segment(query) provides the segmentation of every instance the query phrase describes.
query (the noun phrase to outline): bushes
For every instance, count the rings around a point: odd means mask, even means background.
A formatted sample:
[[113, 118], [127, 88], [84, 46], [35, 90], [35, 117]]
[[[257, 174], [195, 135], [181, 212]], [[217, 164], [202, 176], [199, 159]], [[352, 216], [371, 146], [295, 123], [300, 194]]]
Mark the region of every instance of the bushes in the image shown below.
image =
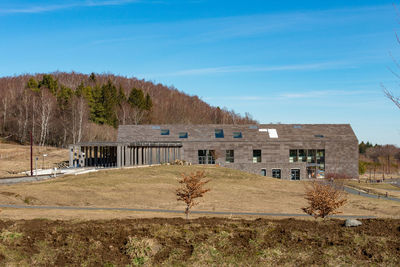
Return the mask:
[[306, 213], [317, 218], [325, 218], [326, 216], [336, 214], [340, 212], [336, 211], [347, 202], [347, 199], [343, 196], [342, 191], [340, 191], [331, 184], [324, 184], [320, 182], [314, 182], [306, 189], [305, 198], [308, 202], [309, 206], [301, 209]]

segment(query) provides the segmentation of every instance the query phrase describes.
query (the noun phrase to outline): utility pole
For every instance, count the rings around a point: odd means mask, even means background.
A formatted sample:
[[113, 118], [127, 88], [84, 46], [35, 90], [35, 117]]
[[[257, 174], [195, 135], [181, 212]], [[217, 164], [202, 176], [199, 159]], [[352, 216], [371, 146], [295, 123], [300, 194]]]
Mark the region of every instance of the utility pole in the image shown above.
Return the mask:
[[30, 162], [31, 172], [31, 176], [33, 176], [33, 141], [32, 132], [30, 132]]

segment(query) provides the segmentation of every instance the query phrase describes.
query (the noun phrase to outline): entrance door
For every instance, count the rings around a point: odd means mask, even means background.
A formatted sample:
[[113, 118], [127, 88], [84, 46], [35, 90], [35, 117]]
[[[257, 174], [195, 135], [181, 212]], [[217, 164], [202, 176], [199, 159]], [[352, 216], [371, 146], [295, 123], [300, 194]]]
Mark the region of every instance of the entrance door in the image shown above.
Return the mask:
[[291, 169], [291, 180], [300, 180], [300, 169]]

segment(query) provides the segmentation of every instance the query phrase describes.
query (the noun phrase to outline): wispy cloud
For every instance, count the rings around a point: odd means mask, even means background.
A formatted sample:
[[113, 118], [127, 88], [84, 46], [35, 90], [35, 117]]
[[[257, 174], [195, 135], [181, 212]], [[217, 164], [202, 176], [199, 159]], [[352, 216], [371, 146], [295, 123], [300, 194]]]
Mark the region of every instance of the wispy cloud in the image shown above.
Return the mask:
[[366, 94], [365, 90], [320, 90], [316, 91], [309, 91], [298, 93], [285, 93], [280, 95], [279, 97], [282, 98], [286, 99], [311, 98], [317, 98], [339, 96], [361, 95]]
[[41, 5], [29, 6], [22, 8], [18, 8], [0, 9], [0, 14], [6, 14], [41, 13], [54, 11], [82, 7], [90, 7], [109, 6], [126, 5], [124, 4], [137, 3], [141, 0], [109, 0], [107, 1], [88, 1], [74, 2], [66, 4], [45, 5]]
[[234, 101], [238, 101], [255, 102], [275, 100], [276, 101], [283, 101], [293, 99], [321, 99], [329, 97], [337, 97], [361, 95], [369, 94], [373, 94], [376, 92], [370, 92], [363, 90], [329, 90], [323, 89], [321, 90], [312, 90], [299, 93], [290, 92], [284, 93], [269, 93], [267, 96], [263, 95], [248, 96], [248, 95], [243, 96], [243, 95], [228, 96], [214, 97], [205, 97], [204, 100], [209, 101], [221, 100], [225, 101], [227, 100]]
[[300, 64], [285, 65], [271, 66], [250, 66], [246, 65], [232, 66], [212, 67], [192, 69], [182, 70], [173, 72], [161, 73], [145, 74], [141, 74], [141, 76], [153, 77], [176, 76], [186, 76], [203, 75], [207, 75], [229, 73], [241, 73], [264, 72], [289, 71], [298, 71], [317, 70], [321, 70], [335, 68], [353, 68], [355, 67], [344, 62], [320, 62], [322, 63]]

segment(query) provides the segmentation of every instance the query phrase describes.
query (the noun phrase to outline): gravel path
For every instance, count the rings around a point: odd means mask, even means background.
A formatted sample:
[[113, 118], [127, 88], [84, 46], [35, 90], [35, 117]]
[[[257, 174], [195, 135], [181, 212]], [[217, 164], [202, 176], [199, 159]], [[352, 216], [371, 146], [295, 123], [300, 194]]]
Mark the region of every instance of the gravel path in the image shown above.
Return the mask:
[[[4, 208], [25, 209], [34, 209], [57, 210], [101, 210], [120, 211], [143, 212], [169, 213], [182, 214], [185, 212], [182, 210], [177, 210], [155, 209], [146, 209], [124, 208], [115, 208], [93, 207], [84, 207], [62, 206], [38, 206], [16, 205], [8, 205], [2, 204], [0, 207]], [[222, 215], [237, 215], [260, 216], [285, 217], [310, 217], [310, 215], [304, 214], [280, 213], [267, 213], [245, 212], [238, 212], [216, 211], [191, 211], [192, 214]], [[334, 215], [328, 217], [339, 218], [360, 218], [360, 219], [377, 218], [374, 216], [368, 216], [346, 215]]]
[[382, 199], [389, 200], [393, 201], [400, 202], [400, 199], [398, 198], [392, 197], [388, 196], [390, 197], [381, 196], [373, 194], [369, 194], [363, 191], [357, 190], [355, 189], [350, 187], [344, 186], [344, 190], [348, 193], [355, 195], [359, 195], [365, 197], [377, 199]]

